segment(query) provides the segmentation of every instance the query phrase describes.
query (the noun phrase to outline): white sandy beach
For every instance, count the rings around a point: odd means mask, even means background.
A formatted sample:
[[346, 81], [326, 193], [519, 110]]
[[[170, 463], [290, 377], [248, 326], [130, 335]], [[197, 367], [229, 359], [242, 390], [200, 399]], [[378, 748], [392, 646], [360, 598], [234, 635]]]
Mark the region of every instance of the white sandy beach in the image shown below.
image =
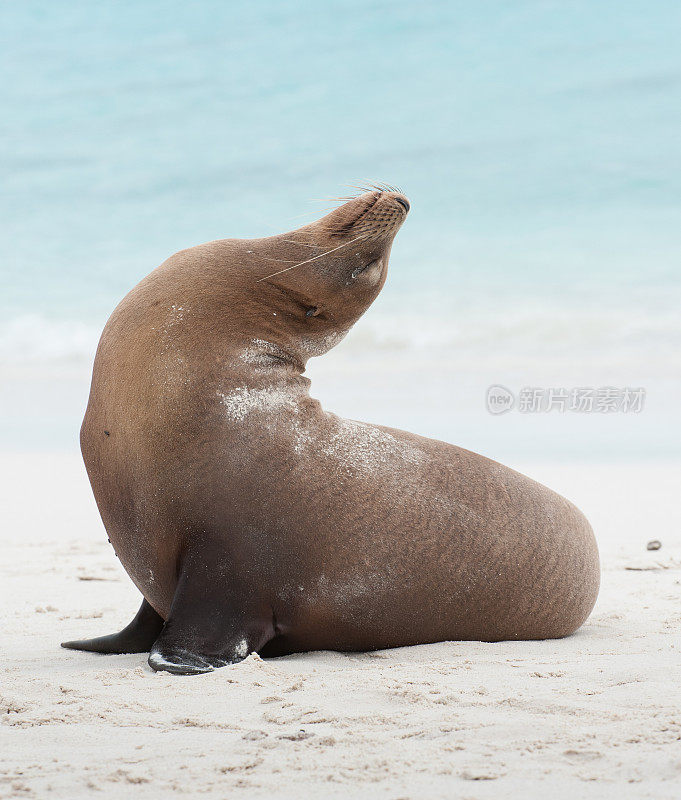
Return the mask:
[[[309, 653], [265, 662], [254, 656], [242, 664], [200, 677], [182, 678], [151, 672], [144, 655], [100, 656], [62, 650], [60, 640], [111, 632], [129, 622], [140, 600], [108, 544], [77, 455], [54, 455], [3, 455], [1, 462], [3, 497], [0, 713], [0, 797], [249, 797], [503, 798], [679, 797], [681, 793], [681, 641], [681, 515], [675, 499], [681, 477], [680, 463], [560, 465], [511, 464], [562, 492], [584, 509], [597, 532], [603, 559], [602, 592], [592, 617], [578, 634], [566, 640], [529, 643], [447, 643], [366, 654]], [[646, 541], [660, 538], [662, 550], [647, 552]]]
[[[2, 91], [0, 241], [0, 798], [38, 800], [201, 798], [230, 799], [511, 800], [681, 800], [681, 272], [679, 134], [681, 123], [679, 40], [681, 3], [450, 2], [254, 2], [27, 2], [0, 3]], [[131, 288], [173, 253], [216, 239], [266, 237], [307, 226], [364, 183], [399, 184], [412, 206], [390, 253], [389, 277], [375, 304], [336, 348], [308, 365], [312, 396], [340, 416], [408, 430], [479, 452], [543, 482], [580, 506], [593, 525], [602, 555], [602, 589], [592, 616], [574, 636], [558, 641], [498, 643], [450, 642], [371, 653], [316, 652], [265, 661], [256, 656], [206, 675], [180, 678], [150, 670], [146, 655], [104, 656], [62, 649], [60, 642], [115, 632], [131, 620], [142, 600], [108, 543], [77, 448], [97, 343], [108, 316]], [[375, 249], [378, 240], [357, 217], [359, 235], [289, 266], [271, 252], [275, 270], [318, 267], [321, 280], [296, 295], [326, 312], [326, 285], [352, 247]], [[523, 404], [520, 398], [570, 396], [590, 391], [595, 405]], [[645, 398], [636, 411], [604, 402], [633, 393]], [[513, 398], [513, 407], [493, 408], [489, 389]], [[227, 317], [238, 307], [236, 297], [223, 306], [197, 303]], [[354, 290], [339, 283], [343, 306]]]

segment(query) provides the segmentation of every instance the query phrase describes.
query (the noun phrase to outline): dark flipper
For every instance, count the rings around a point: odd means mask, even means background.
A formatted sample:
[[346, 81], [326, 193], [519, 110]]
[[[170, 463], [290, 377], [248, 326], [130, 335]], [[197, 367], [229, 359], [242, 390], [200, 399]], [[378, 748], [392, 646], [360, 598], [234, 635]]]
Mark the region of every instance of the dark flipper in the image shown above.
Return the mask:
[[188, 559], [183, 566], [168, 618], [150, 652], [149, 664], [155, 671], [165, 671], [179, 675], [201, 674], [242, 660], [275, 637], [272, 609], [248, 587], [226, 586], [224, 580], [202, 561]]
[[106, 654], [119, 654], [149, 652], [164, 625], [164, 621], [147, 601], [143, 600], [140, 608], [132, 622], [118, 633], [85, 640], [80, 640], [65, 642], [60, 646], [69, 649], [96, 652]]

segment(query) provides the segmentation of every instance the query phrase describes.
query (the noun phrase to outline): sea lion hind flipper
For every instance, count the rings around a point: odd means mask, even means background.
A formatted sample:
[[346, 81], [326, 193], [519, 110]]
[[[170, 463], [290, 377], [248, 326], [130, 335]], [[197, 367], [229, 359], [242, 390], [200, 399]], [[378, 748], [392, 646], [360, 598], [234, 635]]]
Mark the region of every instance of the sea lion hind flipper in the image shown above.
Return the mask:
[[148, 662], [155, 671], [164, 671], [178, 675], [192, 675], [210, 672], [217, 668], [237, 663], [262, 647], [275, 636], [272, 610], [267, 605], [247, 590], [240, 592], [233, 588], [227, 588], [214, 580], [204, 570], [190, 575], [191, 570], [183, 569], [173, 600], [168, 619], [151, 649]]
[[144, 598], [141, 605], [133, 620], [120, 632], [91, 639], [68, 641], [61, 644], [63, 648], [106, 654], [124, 654], [148, 652], [160, 633], [164, 623], [162, 618]]

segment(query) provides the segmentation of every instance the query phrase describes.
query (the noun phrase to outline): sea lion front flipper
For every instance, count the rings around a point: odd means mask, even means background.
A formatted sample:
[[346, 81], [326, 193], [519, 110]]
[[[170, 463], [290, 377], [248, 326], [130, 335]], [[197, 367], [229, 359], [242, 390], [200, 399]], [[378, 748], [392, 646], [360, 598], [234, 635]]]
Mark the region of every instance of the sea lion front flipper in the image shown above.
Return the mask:
[[185, 565], [181, 573], [168, 618], [149, 655], [149, 664], [155, 671], [164, 671], [179, 675], [200, 674], [241, 661], [262, 647], [275, 636], [272, 608], [246, 586], [241, 591], [234, 586], [227, 586], [206, 567]]
[[123, 654], [148, 652], [162, 629], [164, 622], [162, 618], [144, 598], [141, 605], [133, 620], [120, 632], [91, 639], [63, 642], [61, 646], [68, 649], [96, 652], [104, 654]]

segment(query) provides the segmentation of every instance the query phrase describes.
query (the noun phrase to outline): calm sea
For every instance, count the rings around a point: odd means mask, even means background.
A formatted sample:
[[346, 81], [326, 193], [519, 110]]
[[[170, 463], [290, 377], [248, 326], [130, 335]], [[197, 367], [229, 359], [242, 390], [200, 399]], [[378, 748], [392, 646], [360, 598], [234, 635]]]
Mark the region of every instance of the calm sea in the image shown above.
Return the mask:
[[[0, 434], [10, 446], [72, 441], [81, 404], [72, 412], [101, 327], [119, 298], [156, 265], [180, 248], [217, 238], [259, 236], [294, 228], [323, 214], [331, 198], [359, 181], [382, 180], [400, 185], [412, 201], [412, 212], [393, 249], [390, 280], [379, 301], [327, 366], [316, 367], [322, 393], [353, 415], [383, 418], [473, 445], [507, 439], [519, 447], [537, 439], [537, 452], [681, 453], [680, 434], [669, 435], [681, 388], [681, 54], [681, 4], [674, 2], [425, 1], [355, 2], [38, 2], [0, 3], [0, 270], [0, 365], [5, 376]], [[648, 415], [604, 423], [564, 415], [490, 429], [482, 394], [489, 383], [527, 384], [648, 386]], [[362, 394], [347, 388], [364, 375], [382, 377], [365, 409]], [[38, 412], [35, 386], [51, 375]], [[77, 373], [76, 390], [62, 388]], [[418, 375], [420, 391], [409, 394]]]

